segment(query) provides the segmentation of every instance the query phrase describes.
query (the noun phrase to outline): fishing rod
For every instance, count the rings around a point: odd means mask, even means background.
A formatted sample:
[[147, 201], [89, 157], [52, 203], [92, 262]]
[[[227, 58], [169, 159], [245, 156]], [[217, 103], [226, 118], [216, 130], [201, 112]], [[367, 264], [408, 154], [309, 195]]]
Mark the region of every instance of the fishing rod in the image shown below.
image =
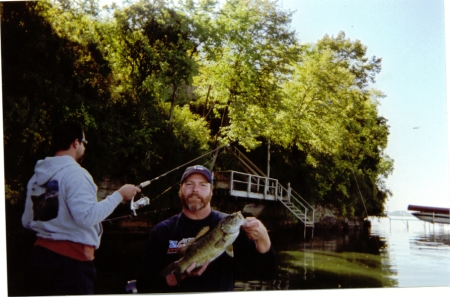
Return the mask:
[[[239, 141], [240, 140], [236, 140], [234, 141], [226, 144], [200, 156], [171, 170], [150, 180], [145, 181], [139, 184], [137, 187], [141, 189], [149, 185], [154, 181], [158, 180], [158, 179], [167, 175], [193, 162], [204, 157], [217, 151], [225, 147], [230, 147]], [[137, 201], [135, 202], [133, 197], [131, 201], [130, 208], [132, 211], [134, 216], [137, 216], [136, 211], [138, 209], [145, 206], [150, 204], [150, 200], [149, 198], [144, 196]]]

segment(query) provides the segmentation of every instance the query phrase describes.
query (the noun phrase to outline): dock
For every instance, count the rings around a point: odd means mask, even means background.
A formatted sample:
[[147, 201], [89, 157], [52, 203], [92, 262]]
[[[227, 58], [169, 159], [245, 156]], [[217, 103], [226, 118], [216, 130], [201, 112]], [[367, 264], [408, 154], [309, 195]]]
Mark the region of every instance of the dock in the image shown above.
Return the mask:
[[313, 235], [315, 209], [310, 205], [297, 193], [291, 188], [289, 183], [287, 188], [283, 187], [276, 179], [258, 175], [235, 171], [215, 171], [214, 186], [215, 190], [220, 190], [230, 196], [238, 198], [253, 199], [268, 201], [272, 201], [275, 203], [281, 203], [304, 225], [304, 237], [306, 237], [306, 229], [311, 227]]

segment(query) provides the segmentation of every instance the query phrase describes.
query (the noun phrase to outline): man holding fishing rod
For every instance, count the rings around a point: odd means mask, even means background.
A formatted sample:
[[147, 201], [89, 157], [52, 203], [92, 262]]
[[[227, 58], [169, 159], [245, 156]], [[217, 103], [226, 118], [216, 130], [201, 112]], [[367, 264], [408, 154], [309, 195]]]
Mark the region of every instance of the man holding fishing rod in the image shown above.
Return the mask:
[[36, 232], [37, 238], [30, 256], [30, 268], [27, 272], [27, 278], [23, 285], [30, 296], [43, 295], [76, 295], [93, 294], [96, 271], [93, 263], [94, 255], [94, 250], [99, 248], [102, 231], [101, 222], [123, 201], [131, 200], [141, 189], [133, 185], [125, 185], [101, 201], [97, 202], [97, 188], [90, 174], [79, 164], [83, 158], [87, 143], [84, 131], [81, 125], [75, 122], [64, 122], [55, 129], [52, 140], [52, 149], [56, 155], [38, 161], [35, 167], [35, 173], [28, 183], [25, 209], [22, 219], [23, 226]]
[[187, 167], [181, 179], [179, 193], [182, 209], [181, 213], [157, 224], [151, 231], [139, 270], [136, 284], [138, 293], [191, 292], [234, 291], [234, 280], [235, 261], [246, 267], [252, 268], [259, 277], [267, 278], [271, 277], [274, 270], [275, 256], [267, 230], [261, 221], [253, 217], [244, 218], [240, 213], [229, 215], [211, 209], [212, 186], [213, 178], [212, 173], [206, 168], [199, 165]]

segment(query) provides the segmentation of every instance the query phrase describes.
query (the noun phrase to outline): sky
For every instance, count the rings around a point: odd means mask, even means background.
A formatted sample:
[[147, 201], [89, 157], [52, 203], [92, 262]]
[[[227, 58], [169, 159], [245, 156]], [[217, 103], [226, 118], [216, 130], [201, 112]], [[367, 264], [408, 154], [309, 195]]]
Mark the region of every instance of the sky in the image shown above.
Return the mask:
[[[445, 18], [444, 0], [279, 0], [280, 9], [294, 11], [291, 27], [297, 32], [297, 37], [301, 43], [315, 43], [325, 35], [336, 36], [342, 30], [350, 40], [360, 40], [367, 48], [367, 57], [377, 56], [382, 58], [382, 69], [374, 86], [387, 96], [381, 100], [378, 108], [379, 114], [388, 120], [390, 132], [386, 154], [394, 160], [394, 173], [385, 181], [392, 194], [386, 204], [387, 211], [406, 210], [409, 204], [442, 207], [450, 207], [449, 163], [449, 122], [447, 116], [450, 109], [447, 103], [446, 81]], [[101, 0], [102, 3], [113, 2], [109, 0]]]

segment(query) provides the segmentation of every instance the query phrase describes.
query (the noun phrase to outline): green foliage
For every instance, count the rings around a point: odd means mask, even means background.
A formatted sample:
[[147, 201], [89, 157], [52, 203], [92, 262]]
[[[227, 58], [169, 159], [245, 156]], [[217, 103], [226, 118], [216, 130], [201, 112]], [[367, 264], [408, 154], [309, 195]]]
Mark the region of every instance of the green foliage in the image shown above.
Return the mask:
[[381, 70], [381, 63], [382, 59], [374, 56], [370, 59], [364, 55], [366, 55], [367, 47], [362, 44], [359, 40], [352, 41], [346, 37], [345, 32], [340, 32], [336, 38], [330, 37], [326, 34], [317, 44], [318, 50], [330, 50], [334, 52], [335, 56], [334, 62], [341, 65], [345, 68], [348, 68], [351, 73], [355, 76], [355, 83], [358, 88], [362, 89], [368, 86], [368, 82], [375, 82], [375, 77]]
[[208, 123], [204, 119], [197, 115], [191, 112], [188, 105], [181, 107], [175, 107], [174, 114], [173, 130], [175, 137], [181, 141], [186, 149], [194, 149], [196, 148], [206, 152], [209, 150], [209, 146], [208, 141], [210, 132], [208, 128]]
[[[124, 32], [117, 29], [113, 21], [102, 23], [77, 10], [64, 10], [48, 1], [34, 2], [4, 3], [2, 18], [2, 35], [7, 39], [1, 44], [4, 61], [4, 129], [6, 182], [14, 189], [23, 189], [31, 175], [36, 160], [51, 154], [48, 150], [51, 140], [51, 130], [56, 123], [68, 119], [76, 119], [85, 126], [89, 144], [84, 165], [97, 180], [109, 177], [137, 183], [153, 169], [156, 173], [173, 167], [193, 155], [197, 155], [200, 148], [191, 149], [180, 155], [181, 160], [176, 155], [177, 148], [185, 145], [173, 139], [173, 132], [168, 128], [167, 115], [161, 95], [164, 88], [154, 91], [151, 84], [164, 86], [164, 82], [172, 78], [172, 74], [158, 75], [143, 67], [129, 76], [125, 63], [119, 54], [125, 52]], [[165, 148], [165, 140], [172, 144], [173, 150]], [[139, 73], [151, 73], [139, 81]]]
[[[266, 125], [266, 132], [271, 141], [274, 153], [284, 155], [283, 159], [272, 157], [272, 167], [280, 181], [289, 182], [302, 196], [307, 197], [313, 203], [332, 207], [340, 210], [341, 214], [363, 216], [383, 213], [383, 205], [390, 194], [384, 183], [388, 175], [392, 173], [393, 161], [383, 153], [387, 145], [388, 129], [385, 119], [377, 115], [377, 104], [384, 95], [379, 91], [364, 87], [362, 82], [372, 75], [372, 71], [379, 69], [379, 59], [373, 58], [375, 65], [365, 59], [365, 48], [357, 40], [354, 44], [340, 35], [336, 39], [331, 39], [327, 36], [316, 45], [312, 45], [305, 49], [300, 62], [293, 64], [292, 78], [283, 84], [283, 94], [281, 107], [277, 111], [276, 116], [272, 123]], [[324, 47], [324, 41], [333, 45]]]
[[[371, 73], [379, 71], [379, 59], [373, 58], [369, 63], [365, 57], [365, 48], [357, 41], [353, 43], [340, 35], [335, 39], [331, 39], [327, 36], [306, 51], [301, 63], [294, 65], [293, 79], [285, 83], [284, 111], [278, 114], [277, 121], [278, 133], [273, 142], [285, 147], [294, 145], [304, 152], [304, 161], [308, 170], [314, 178], [315, 203], [333, 205], [340, 209], [342, 214], [359, 215], [376, 214], [383, 210], [382, 206], [389, 194], [384, 185], [384, 181], [381, 177], [386, 177], [392, 172], [392, 160], [383, 157], [383, 152], [387, 144], [388, 128], [385, 120], [377, 115], [376, 104], [383, 95], [380, 91], [363, 88]], [[381, 162], [384, 166], [378, 167]]]
[[297, 59], [300, 51], [294, 33], [289, 27], [291, 13], [279, 10], [275, 2], [258, 0], [248, 1], [233, 0], [225, 2], [218, 16], [211, 25], [216, 32], [220, 32], [221, 43], [209, 42], [208, 52], [215, 52], [214, 56], [206, 55], [201, 62], [200, 73], [195, 79], [194, 84], [198, 86], [197, 94], [202, 105], [207, 95], [209, 107], [214, 111], [210, 115], [220, 119], [220, 125], [214, 133], [232, 140], [238, 139], [249, 148], [255, 147], [259, 143], [255, 139], [261, 135], [266, 135], [264, 129], [272, 120], [276, 111], [279, 107], [281, 97], [280, 90], [280, 84], [289, 73], [289, 62]]
[[[265, 145], [270, 139], [272, 152], [271, 175], [284, 183], [291, 182], [292, 187], [311, 203], [329, 205], [340, 210], [342, 214], [365, 216], [381, 214], [389, 192], [385, 185], [386, 178], [393, 172], [393, 161], [384, 153], [389, 132], [388, 121], [378, 115], [377, 104], [384, 94], [369, 87], [381, 69], [381, 58], [366, 58], [367, 48], [358, 40], [349, 40], [342, 31], [337, 37], [325, 36], [315, 44], [301, 45], [290, 25], [292, 12], [282, 10], [275, 0], [231, 0], [224, 2], [212, 0], [154, 1], [136, 1], [123, 7], [113, 6], [101, 17], [98, 0], [2, 2], [3, 116], [4, 120], [5, 178], [9, 197], [20, 197], [37, 161], [49, 154], [52, 127], [61, 120], [76, 119], [85, 126], [89, 144], [85, 166], [98, 181], [109, 177], [136, 184], [165, 172], [231, 140], [236, 140], [256, 164], [265, 169], [266, 157]], [[218, 166], [238, 167], [227, 155]], [[154, 186], [159, 191], [178, 179], [174, 178]]]
[[[51, 128], [56, 123], [69, 118], [88, 122], [88, 129], [94, 116], [89, 112], [94, 104], [101, 104], [105, 97], [100, 94], [108, 84], [109, 69], [102, 61], [89, 58], [95, 56], [95, 48], [68, 39], [65, 29], [67, 21], [62, 21], [63, 14], [54, 9], [48, 1], [30, 2], [12, 2], [3, 4], [2, 21], [3, 99], [3, 107], [6, 180], [15, 189], [22, 186], [31, 175], [35, 160], [47, 156], [50, 142]], [[55, 20], [47, 19], [50, 14]], [[74, 16], [74, 22], [81, 21]]]

